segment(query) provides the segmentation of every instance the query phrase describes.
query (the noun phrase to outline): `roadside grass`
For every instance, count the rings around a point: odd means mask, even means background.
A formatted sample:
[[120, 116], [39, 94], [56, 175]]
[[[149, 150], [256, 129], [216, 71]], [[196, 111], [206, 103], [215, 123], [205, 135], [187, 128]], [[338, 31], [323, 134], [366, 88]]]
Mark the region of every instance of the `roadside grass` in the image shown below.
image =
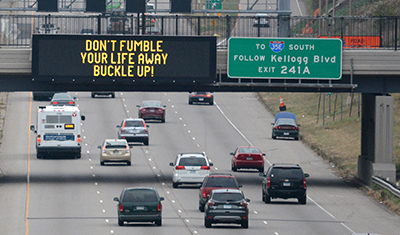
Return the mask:
[[[323, 113], [323, 93], [276, 93], [262, 92], [258, 94], [261, 102], [263, 102], [267, 110], [274, 114], [279, 113], [280, 101], [281, 95], [288, 112], [295, 113], [300, 125], [300, 140], [333, 166], [340, 176], [347, 180], [353, 180], [357, 175], [357, 165], [358, 157], [361, 153], [361, 112], [359, 104], [362, 95], [348, 93], [338, 94], [334, 93], [329, 95], [325, 92], [325, 122], [323, 123], [322, 115]], [[396, 167], [398, 173], [400, 170], [400, 94], [390, 94], [394, 97], [393, 146], [393, 161]], [[400, 199], [391, 194], [387, 191], [373, 186], [372, 188], [363, 188], [366, 193], [387, 206], [393, 211], [400, 214]]]

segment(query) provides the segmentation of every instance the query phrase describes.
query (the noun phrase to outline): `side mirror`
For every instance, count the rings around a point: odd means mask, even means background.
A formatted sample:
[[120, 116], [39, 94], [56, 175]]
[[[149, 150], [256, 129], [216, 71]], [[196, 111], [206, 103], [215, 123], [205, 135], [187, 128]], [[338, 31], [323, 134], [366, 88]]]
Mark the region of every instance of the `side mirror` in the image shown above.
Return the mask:
[[140, 105], [136, 105], [136, 107], [140, 108]]
[[241, 186], [243, 185], [238, 185], [239, 188], [243, 187]]
[[160, 201], [163, 201], [164, 199], [164, 197], [160, 197]]
[[118, 197], [114, 197], [113, 201], [115, 201], [119, 202], [119, 201]]
[[266, 174], [262, 172], [258, 174], [260, 175], [258, 176], [262, 177], [266, 177]]
[[213, 163], [211, 162], [210, 161], [209, 166], [213, 166]]
[[82, 121], [86, 121], [84, 120], [86, 119], [84, 115], [82, 115], [81, 118]]
[[162, 106], [165, 108], [168, 106], [164, 105]]
[[234, 155], [234, 153], [230, 153], [230, 155]]
[[308, 173], [304, 173], [304, 177], [306, 178], [310, 176], [309, 175]]
[[262, 156], [266, 156], [266, 154], [264, 153], [262, 153]]
[[246, 202], [250, 202], [250, 199], [246, 198], [245, 200]]
[[118, 125], [115, 127], [119, 128], [122, 126]]
[[31, 125], [30, 128], [31, 131], [35, 131], [35, 129], [34, 125]]
[[300, 124], [297, 124], [297, 126], [300, 126]]
[[170, 166], [174, 166], [173, 162], [170, 162], [169, 164]]
[[97, 146], [97, 148], [101, 149], [101, 146]]
[[271, 125], [274, 125], [274, 123], [271, 123]]
[[145, 126], [148, 128], [151, 126], [147, 125]]

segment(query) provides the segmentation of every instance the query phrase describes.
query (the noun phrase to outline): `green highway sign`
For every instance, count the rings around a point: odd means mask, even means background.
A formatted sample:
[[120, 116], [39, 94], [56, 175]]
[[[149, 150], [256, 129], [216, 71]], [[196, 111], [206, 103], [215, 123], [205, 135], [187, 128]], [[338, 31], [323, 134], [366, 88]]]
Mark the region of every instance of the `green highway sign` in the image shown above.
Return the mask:
[[222, 8], [222, 0], [207, 0], [206, 3], [206, 8], [208, 9], [217, 10], [221, 10]]
[[341, 79], [342, 75], [342, 40], [335, 38], [272, 38], [230, 38], [228, 42], [228, 77], [233, 78], [272, 79], [320, 79], [324, 80], [335, 79]]

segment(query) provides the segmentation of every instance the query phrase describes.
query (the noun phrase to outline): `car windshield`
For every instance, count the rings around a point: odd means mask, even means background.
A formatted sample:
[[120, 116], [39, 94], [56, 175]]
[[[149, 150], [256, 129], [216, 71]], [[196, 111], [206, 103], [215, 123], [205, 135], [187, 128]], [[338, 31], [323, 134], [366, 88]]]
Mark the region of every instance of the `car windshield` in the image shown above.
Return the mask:
[[281, 118], [277, 120], [276, 124], [279, 125], [291, 125], [296, 126], [296, 123], [294, 119], [286, 118]]
[[58, 94], [54, 94], [53, 99], [72, 99], [71, 95], [66, 93], [56, 93]]
[[239, 201], [243, 199], [243, 198], [242, 194], [238, 193], [214, 193], [212, 197], [213, 200], [220, 201]]
[[273, 168], [271, 171], [271, 177], [288, 178], [303, 178], [303, 173], [301, 169], [299, 168], [287, 168], [283, 167], [285, 168]]
[[193, 94], [198, 95], [207, 95], [207, 92], [193, 92]]
[[205, 159], [203, 158], [190, 157], [186, 158], [181, 158], [178, 165], [183, 166], [207, 166], [207, 163]]
[[206, 187], [222, 187], [233, 188], [237, 188], [238, 186], [234, 178], [216, 177], [211, 177], [207, 179]]
[[260, 150], [255, 148], [240, 148], [239, 151], [239, 153], [260, 153]]
[[55, 27], [54, 24], [43, 24], [42, 23], [41, 28], [54, 28]]
[[126, 148], [126, 144], [124, 142], [118, 141], [107, 141], [105, 144], [105, 145], [107, 149], [110, 148]]
[[162, 107], [161, 103], [159, 102], [145, 102], [141, 105], [144, 107]]
[[122, 199], [122, 202], [151, 202], [158, 201], [157, 196], [155, 191], [148, 189], [135, 189], [131, 190], [127, 190], [124, 195]]
[[141, 121], [126, 121], [124, 126], [127, 127], [144, 127], [143, 122]]

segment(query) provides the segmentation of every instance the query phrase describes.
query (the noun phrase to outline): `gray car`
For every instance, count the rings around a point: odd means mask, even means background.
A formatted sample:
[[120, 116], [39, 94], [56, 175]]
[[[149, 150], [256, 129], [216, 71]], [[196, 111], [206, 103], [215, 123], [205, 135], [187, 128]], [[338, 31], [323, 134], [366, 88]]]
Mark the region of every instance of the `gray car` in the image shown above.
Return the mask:
[[52, 98], [50, 104], [50, 105], [55, 106], [65, 106], [63, 105], [70, 106], [75, 106], [75, 97], [68, 93], [55, 93]]
[[118, 139], [126, 139], [128, 143], [137, 142], [143, 143], [145, 145], [149, 145], [149, 136], [148, 127], [149, 127], [142, 118], [129, 118], [122, 120], [121, 124], [116, 126], [119, 128], [118, 133]]

